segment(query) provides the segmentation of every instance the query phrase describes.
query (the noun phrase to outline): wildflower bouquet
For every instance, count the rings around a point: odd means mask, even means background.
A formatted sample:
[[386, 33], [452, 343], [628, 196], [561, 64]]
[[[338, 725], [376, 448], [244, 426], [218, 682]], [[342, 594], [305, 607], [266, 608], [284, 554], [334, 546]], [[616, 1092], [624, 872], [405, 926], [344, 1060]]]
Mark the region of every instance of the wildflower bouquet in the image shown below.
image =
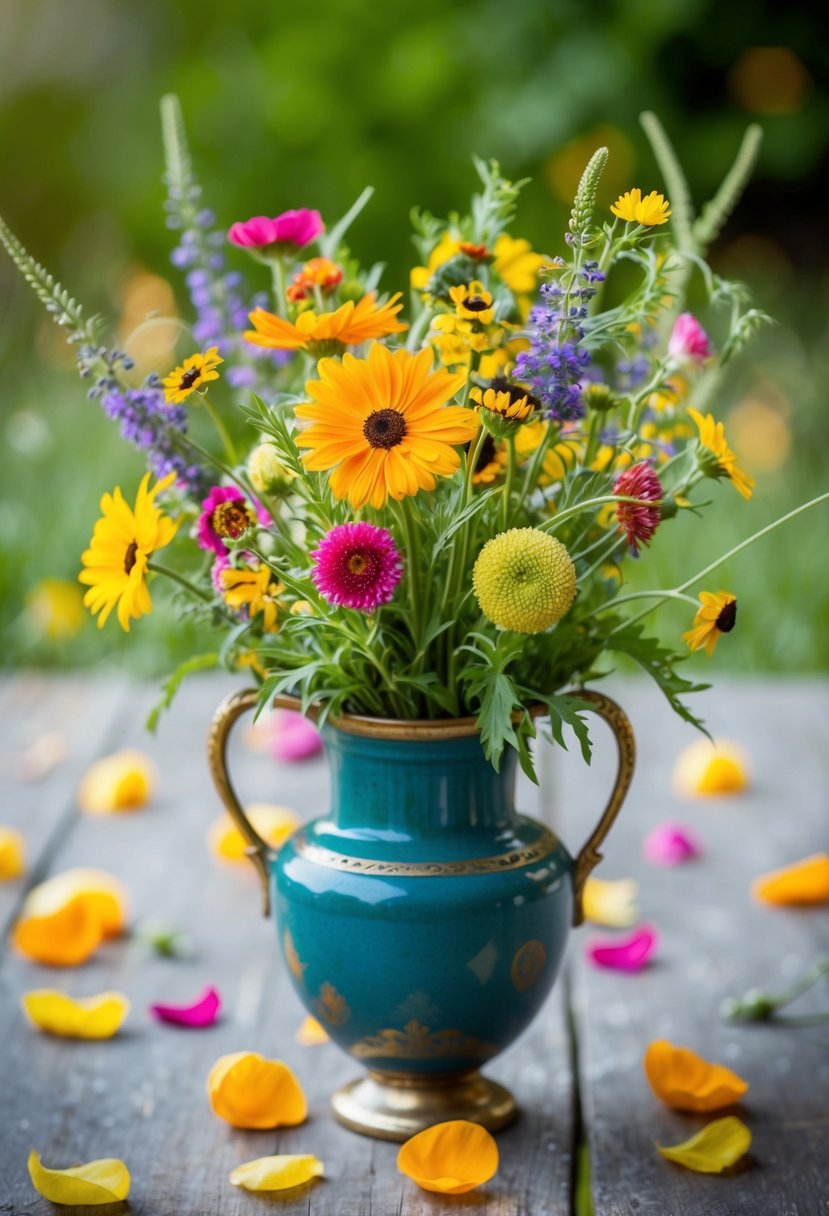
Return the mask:
[[[407, 311], [401, 293], [380, 292], [381, 266], [359, 266], [346, 246], [347, 231], [371, 197], [368, 189], [330, 229], [315, 210], [300, 209], [218, 228], [193, 178], [177, 101], [163, 101], [168, 224], [179, 236], [171, 261], [184, 272], [196, 314], [182, 363], [136, 383], [129, 354], [101, 344], [97, 327], [3, 227], [8, 250], [76, 347], [80, 373], [125, 438], [144, 450], [150, 470], [129, 502], [118, 487], [104, 496], [80, 577], [100, 626], [114, 613], [123, 630], [152, 609], [150, 585], [166, 578], [222, 637], [220, 649], [192, 658], [168, 685], [168, 698], [185, 672], [214, 664], [249, 668], [261, 684], [262, 702], [289, 691], [322, 716], [344, 712], [401, 720], [475, 715], [487, 754], [497, 766], [505, 745], [515, 747], [530, 772], [531, 707], [544, 706], [558, 742], [567, 723], [589, 751], [577, 686], [599, 675], [608, 653], [630, 655], [659, 683], [675, 711], [696, 722], [681, 697], [701, 687], [678, 674], [679, 653], [648, 636], [642, 619], [669, 598], [689, 600], [696, 614], [683, 640], [708, 651], [736, 624], [736, 598], [731, 592], [702, 590], [697, 603], [685, 593], [720, 561], [676, 587], [625, 593], [624, 570], [681, 511], [701, 511], [701, 483], [725, 481], [725, 492], [749, 499], [753, 488], [709, 407], [723, 369], [766, 318], [750, 306], [744, 289], [712, 273], [704, 254], [739, 196], [760, 141], [752, 128], [718, 195], [694, 221], [688, 190], [666, 138], [652, 115], [644, 117], [670, 196], [630, 188], [605, 212], [595, 202], [608, 151], [600, 147], [584, 170], [560, 252], [539, 250], [509, 232], [521, 184], [507, 182], [496, 163], [475, 162], [481, 185], [468, 214], [444, 220], [414, 212], [416, 264]], [[682, 302], [692, 270], [706, 287], [715, 342]], [[248, 294], [235, 267], [241, 250], [253, 259], [259, 294]]]

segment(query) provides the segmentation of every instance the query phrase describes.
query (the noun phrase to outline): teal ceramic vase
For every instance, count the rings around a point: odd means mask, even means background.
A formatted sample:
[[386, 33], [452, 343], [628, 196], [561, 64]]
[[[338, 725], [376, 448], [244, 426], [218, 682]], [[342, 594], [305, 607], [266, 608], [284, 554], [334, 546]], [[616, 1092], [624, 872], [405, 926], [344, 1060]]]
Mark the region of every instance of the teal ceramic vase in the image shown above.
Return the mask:
[[473, 719], [401, 723], [347, 715], [321, 728], [331, 773], [331, 806], [325, 814], [301, 827], [276, 855], [249, 824], [229, 782], [225, 761], [226, 737], [238, 716], [256, 703], [257, 693], [250, 691], [230, 696], [216, 712], [209, 748], [211, 767], [221, 797], [244, 835], [262, 880], [266, 914], [273, 907], [282, 952], [294, 986], [306, 1008], [367, 1072], [332, 1097], [335, 1117], [356, 1131], [399, 1141], [443, 1119], [467, 1118], [493, 1129], [507, 1124], [517, 1112], [511, 1093], [480, 1075], [480, 1067], [510, 1044], [531, 1022], [551, 989], [561, 962], [570, 925], [580, 923], [582, 887], [628, 788], [633, 769], [633, 738], [628, 719], [612, 700], [594, 692], [580, 693], [614, 729], [620, 750], [615, 789], [592, 837], [574, 860], [550, 829], [518, 813], [514, 804], [516, 753], [507, 751], [498, 772], [486, 761]]

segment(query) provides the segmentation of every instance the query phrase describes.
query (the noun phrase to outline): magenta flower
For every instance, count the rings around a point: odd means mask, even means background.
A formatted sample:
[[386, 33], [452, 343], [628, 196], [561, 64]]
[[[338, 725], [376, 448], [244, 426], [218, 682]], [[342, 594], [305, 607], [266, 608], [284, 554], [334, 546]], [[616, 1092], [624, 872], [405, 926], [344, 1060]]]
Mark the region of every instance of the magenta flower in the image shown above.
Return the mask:
[[710, 341], [706, 332], [696, 318], [690, 313], [683, 313], [676, 318], [668, 345], [668, 353], [674, 359], [680, 362], [698, 362], [707, 358], [710, 353]]
[[587, 956], [596, 966], [630, 972], [641, 970], [650, 960], [656, 948], [658, 936], [652, 927], [643, 925], [625, 939], [615, 940], [592, 941], [586, 945]]
[[623, 502], [616, 504], [616, 516], [622, 532], [626, 535], [631, 554], [636, 557], [639, 553], [639, 544], [648, 544], [661, 520], [661, 502], [663, 493], [660, 480], [647, 461], [630, 466], [618, 477], [613, 486], [613, 493], [645, 501], [645, 505]]
[[680, 865], [701, 855], [701, 848], [695, 837], [678, 822], [666, 822], [657, 826], [648, 834], [643, 843], [643, 856], [653, 864], [670, 867]]
[[228, 240], [242, 248], [261, 248], [275, 244], [288, 245], [300, 248], [308, 244], [324, 231], [324, 225], [319, 211], [302, 208], [294, 210], [288, 210], [273, 218], [258, 215], [246, 221], [234, 223], [228, 233]]
[[322, 596], [332, 604], [369, 612], [390, 601], [402, 576], [402, 559], [391, 534], [385, 529], [365, 522], [336, 525], [323, 539], [317, 549], [310, 554], [316, 564], [311, 576]]
[[213, 1024], [217, 1019], [221, 1006], [221, 1001], [218, 991], [210, 985], [192, 1004], [183, 1005], [152, 1004], [149, 1010], [158, 1020], [189, 1028], [204, 1028]]
[[202, 501], [202, 513], [198, 521], [197, 542], [202, 549], [214, 552], [220, 557], [227, 555], [228, 549], [224, 539], [239, 539], [251, 526], [252, 518], [243, 493], [237, 487], [227, 486], [217, 486], [212, 488], [207, 498]]

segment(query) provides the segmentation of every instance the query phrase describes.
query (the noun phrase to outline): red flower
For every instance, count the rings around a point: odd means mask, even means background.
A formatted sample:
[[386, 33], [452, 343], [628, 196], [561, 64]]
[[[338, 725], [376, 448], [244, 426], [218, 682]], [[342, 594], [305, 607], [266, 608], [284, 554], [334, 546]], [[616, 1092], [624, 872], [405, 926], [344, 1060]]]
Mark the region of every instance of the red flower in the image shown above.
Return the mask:
[[622, 532], [626, 535], [631, 553], [637, 557], [639, 553], [639, 544], [647, 544], [652, 538], [661, 519], [661, 502], [663, 495], [661, 483], [649, 463], [644, 462], [630, 466], [620, 475], [613, 486], [613, 494], [642, 500], [640, 504], [629, 502], [619, 502], [616, 507], [616, 515]]

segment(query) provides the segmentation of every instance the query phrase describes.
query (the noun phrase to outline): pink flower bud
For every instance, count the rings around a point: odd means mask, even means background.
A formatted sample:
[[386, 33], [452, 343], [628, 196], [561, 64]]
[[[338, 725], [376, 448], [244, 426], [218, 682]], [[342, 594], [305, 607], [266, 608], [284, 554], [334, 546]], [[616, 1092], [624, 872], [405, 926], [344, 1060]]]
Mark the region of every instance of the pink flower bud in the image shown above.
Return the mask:
[[668, 343], [668, 353], [674, 359], [681, 362], [688, 361], [700, 361], [708, 357], [711, 348], [710, 341], [707, 334], [697, 319], [690, 313], [682, 313], [676, 320]]

